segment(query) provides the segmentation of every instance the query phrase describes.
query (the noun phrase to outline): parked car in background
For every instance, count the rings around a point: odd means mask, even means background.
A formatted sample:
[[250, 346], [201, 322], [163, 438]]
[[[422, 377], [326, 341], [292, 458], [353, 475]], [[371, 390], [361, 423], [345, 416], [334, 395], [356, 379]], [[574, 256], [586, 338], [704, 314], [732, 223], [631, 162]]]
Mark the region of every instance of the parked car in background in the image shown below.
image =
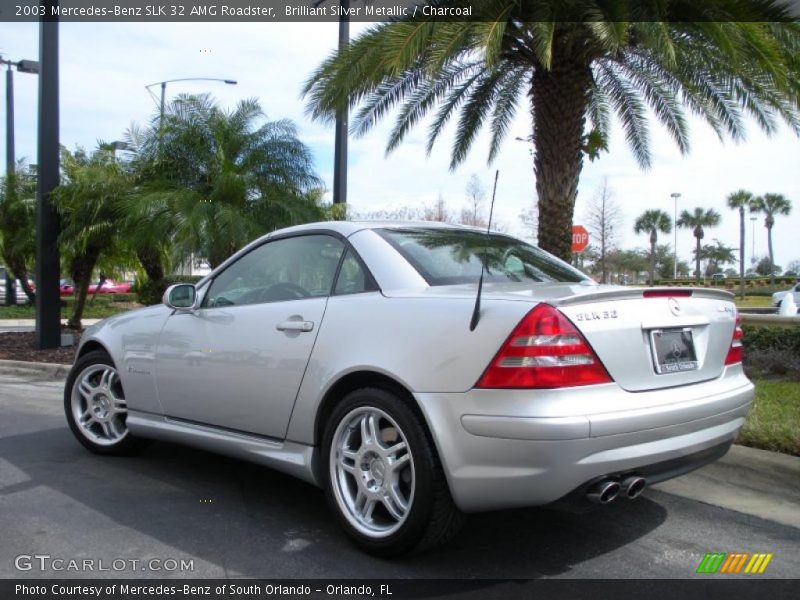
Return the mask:
[[[6, 305], [6, 276], [7, 272], [5, 267], [0, 266], [0, 305]], [[15, 295], [17, 304], [27, 304], [29, 300], [22, 287], [21, 282], [17, 279], [15, 282]], [[36, 288], [30, 279], [29, 282], [31, 288]]]
[[725, 273], [719, 272], [718, 273], [714, 273], [710, 278], [714, 281], [721, 281], [726, 280], [727, 277]]
[[[130, 293], [132, 286], [132, 282], [117, 282], [110, 279], [106, 279], [101, 286], [99, 280], [89, 285], [88, 290], [88, 294], [107, 294]], [[70, 280], [61, 280], [60, 291], [60, 296], [69, 296], [74, 295], [74, 283]]]
[[787, 294], [793, 294], [795, 304], [800, 306], [800, 281], [798, 281], [791, 289], [783, 291], [776, 292], [772, 294], [772, 305], [775, 307], [779, 307], [782, 301]]
[[[184, 443], [265, 464], [322, 487], [337, 521], [364, 550], [387, 557], [444, 543], [457, 532], [465, 513], [563, 502], [589, 505], [636, 499], [649, 484], [675, 477], [718, 459], [728, 451], [744, 421], [755, 391], [742, 369], [742, 332], [731, 292], [714, 289], [598, 285], [565, 262], [510, 236], [444, 224], [340, 222], [307, 224], [273, 232], [236, 253], [197, 284], [177, 284], [167, 289], [163, 304], [112, 317], [86, 329], [65, 386], [64, 401], [67, 422], [79, 442], [98, 454], [129, 453], [146, 437]], [[479, 306], [476, 300], [481, 276], [484, 283]]]

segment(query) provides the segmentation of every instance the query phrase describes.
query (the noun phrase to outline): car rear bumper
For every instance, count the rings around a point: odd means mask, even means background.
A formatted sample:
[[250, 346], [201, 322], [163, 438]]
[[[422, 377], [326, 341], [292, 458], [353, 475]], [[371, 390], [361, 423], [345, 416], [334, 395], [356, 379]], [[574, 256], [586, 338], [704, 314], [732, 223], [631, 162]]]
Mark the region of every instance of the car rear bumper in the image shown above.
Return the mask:
[[720, 378], [702, 383], [647, 392], [628, 393], [614, 384], [562, 390], [474, 390], [464, 393], [421, 393], [416, 396], [432, 431], [455, 502], [463, 511], [475, 511], [547, 504], [573, 493], [597, 479], [631, 473], [643, 474], [652, 483], [679, 475], [714, 460], [725, 453], [743, 424], [755, 391], [739, 366], [728, 367]]

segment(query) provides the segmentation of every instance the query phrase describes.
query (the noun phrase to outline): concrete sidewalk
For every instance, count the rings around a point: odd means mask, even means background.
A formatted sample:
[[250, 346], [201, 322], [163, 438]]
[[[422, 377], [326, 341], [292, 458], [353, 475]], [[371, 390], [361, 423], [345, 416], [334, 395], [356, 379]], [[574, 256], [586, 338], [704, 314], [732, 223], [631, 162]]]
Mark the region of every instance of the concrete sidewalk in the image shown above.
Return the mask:
[[728, 454], [716, 462], [683, 476], [652, 486], [668, 493], [770, 520], [800, 529], [800, 458], [742, 446], [734, 445]]
[[[716, 462], [678, 478], [654, 485], [652, 489], [711, 505], [754, 516], [800, 529], [800, 458], [741, 446], [734, 445], [728, 454]], [[0, 373], [38, 380], [46, 379], [64, 380], [71, 365], [63, 365], [18, 361], [0, 360]]]

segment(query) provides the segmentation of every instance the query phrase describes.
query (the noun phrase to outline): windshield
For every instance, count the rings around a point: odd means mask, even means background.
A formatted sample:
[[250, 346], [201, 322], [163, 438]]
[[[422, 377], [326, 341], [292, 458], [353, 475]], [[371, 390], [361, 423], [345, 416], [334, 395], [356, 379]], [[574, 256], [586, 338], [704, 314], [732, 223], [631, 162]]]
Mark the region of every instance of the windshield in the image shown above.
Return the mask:
[[482, 263], [485, 256], [486, 266], [484, 282], [578, 282], [588, 280], [586, 276], [566, 263], [539, 249], [514, 238], [499, 234], [487, 235], [478, 231], [444, 228], [440, 229], [412, 228], [406, 229], [380, 229], [375, 231], [391, 244], [420, 274], [432, 286], [450, 285], [476, 282], [480, 276]]

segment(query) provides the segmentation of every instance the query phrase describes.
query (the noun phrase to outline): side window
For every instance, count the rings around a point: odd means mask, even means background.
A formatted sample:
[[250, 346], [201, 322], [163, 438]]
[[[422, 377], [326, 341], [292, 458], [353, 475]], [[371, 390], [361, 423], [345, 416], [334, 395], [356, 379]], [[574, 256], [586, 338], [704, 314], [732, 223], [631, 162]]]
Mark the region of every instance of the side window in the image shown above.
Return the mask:
[[204, 302], [204, 306], [215, 307], [275, 302], [313, 297], [327, 296], [331, 290], [335, 273], [344, 249], [344, 244], [336, 238], [326, 235], [308, 235], [276, 240], [258, 247], [242, 257], [228, 267], [213, 280]]
[[370, 277], [352, 251], [348, 249], [341, 267], [334, 292], [335, 295], [342, 295], [360, 293], [369, 291], [373, 291], [376, 289]]

